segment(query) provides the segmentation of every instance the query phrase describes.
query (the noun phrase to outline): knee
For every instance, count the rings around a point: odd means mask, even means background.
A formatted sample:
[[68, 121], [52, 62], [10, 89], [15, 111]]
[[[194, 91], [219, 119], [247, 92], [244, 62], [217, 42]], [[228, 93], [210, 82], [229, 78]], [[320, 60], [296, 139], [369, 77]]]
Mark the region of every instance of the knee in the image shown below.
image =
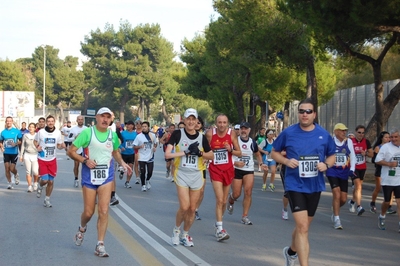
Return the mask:
[[98, 213], [99, 217], [103, 217], [108, 216], [108, 206], [106, 207], [102, 207], [98, 206]]
[[302, 234], [308, 234], [309, 227], [308, 223], [300, 223], [302, 224], [297, 224], [296, 229], [297, 233]]
[[245, 197], [251, 197], [252, 195], [252, 190], [250, 187], [249, 189], [245, 189], [244, 194]]

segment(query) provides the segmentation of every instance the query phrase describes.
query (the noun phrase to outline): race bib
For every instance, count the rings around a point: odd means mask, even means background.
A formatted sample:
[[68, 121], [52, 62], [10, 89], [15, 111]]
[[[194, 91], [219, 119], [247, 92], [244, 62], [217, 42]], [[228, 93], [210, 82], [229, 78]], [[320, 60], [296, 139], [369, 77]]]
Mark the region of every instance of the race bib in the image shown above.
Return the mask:
[[356, 165], [360, 165], [365, 163], [365, 156], [364, 156], [361, 154], [356, 154]]
[[316, 177], [318, 176], [318, 172], [317, 165], [319, 162], [319, 156], [317, 155], [308, 155], [306, 156], [300, 156], [299, 159], [299, 176], [302, 178], [307, 178]]
[[198, 159], [199, 157], [195, 155], [189, 155], [188, 153], [188, 155], [181, 157], [181, 166], [185, 168], [188, 168], [197, 169], [198, 161]]
[[226, 149], [216, 149], [218, 150], [214, 150], [214, 164], [216, 165], [227, 164], [229, 162], [228, 157], [228, 150]]
[[105, 182], [108, 177], [109, 169], [108, 165], [97, 165], [95, 168], [91, 169], [90, 168], [90, 173], [91, 183], [94, 185], [101, 185]]
[[12, 139], [6, 139], [4, 142], [4, 147], [7, 148], [12, 148], [14, 143], [14, 140]]
[[133, 143], [135, 141], [131, 140], [127, 140], [125, 146], [126, 149], [133, 149], [134, 146]]
[[250, 156], [241, 156], [243, 157], [239, 158], [239, 162], [240, 161], [244, 162], [245, 166], [244, 164], [243, 168], [249, 168]]
[[347, 157], [345, 153], [336, 153], [335, 159], [336, 158], [335, 162], [335, 166], [339, 167], [341, 166], [345, 166], [347, 161]]
[[55, 157], [55, 147], [45, 147], [44, 152], [44, 156], [47, 158], [51, 158]]

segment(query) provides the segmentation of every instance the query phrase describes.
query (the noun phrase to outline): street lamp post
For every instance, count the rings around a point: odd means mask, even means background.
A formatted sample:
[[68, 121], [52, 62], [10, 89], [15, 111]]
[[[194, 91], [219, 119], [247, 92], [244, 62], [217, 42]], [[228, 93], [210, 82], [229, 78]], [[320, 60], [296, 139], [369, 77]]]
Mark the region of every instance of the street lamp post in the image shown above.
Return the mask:
[[42, 45], [42, 47], [44, 51], [43, 68], [43, 99], [42, 105], [43, 111], [42, 109], [43, 115], [44, 118], [45, 116], [45, 91], [46, 75], [46, 46], [44, 45]]

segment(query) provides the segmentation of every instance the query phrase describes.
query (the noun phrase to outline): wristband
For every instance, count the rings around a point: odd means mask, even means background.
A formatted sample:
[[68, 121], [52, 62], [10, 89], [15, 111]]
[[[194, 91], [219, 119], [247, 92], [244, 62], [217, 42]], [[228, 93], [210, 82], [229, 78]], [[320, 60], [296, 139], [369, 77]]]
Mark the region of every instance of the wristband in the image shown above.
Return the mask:
[[326, 166], [328, 170], [330, 168], [329, 163], [328, 165], [325, 161], [324, 163]]

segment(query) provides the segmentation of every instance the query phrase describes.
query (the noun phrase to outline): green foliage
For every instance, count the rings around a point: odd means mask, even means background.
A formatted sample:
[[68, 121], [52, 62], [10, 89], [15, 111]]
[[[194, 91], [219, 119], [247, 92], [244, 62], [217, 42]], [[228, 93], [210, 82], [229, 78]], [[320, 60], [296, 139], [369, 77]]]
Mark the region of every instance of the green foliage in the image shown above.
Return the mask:
[[29, 91], [33, 90], [29, 77], [24, 75], [24, 67], [21, 63], [17, 62], [13, 62], [8, 60], [4, 61], [0, 61], [0, 90], [5, 91]]

